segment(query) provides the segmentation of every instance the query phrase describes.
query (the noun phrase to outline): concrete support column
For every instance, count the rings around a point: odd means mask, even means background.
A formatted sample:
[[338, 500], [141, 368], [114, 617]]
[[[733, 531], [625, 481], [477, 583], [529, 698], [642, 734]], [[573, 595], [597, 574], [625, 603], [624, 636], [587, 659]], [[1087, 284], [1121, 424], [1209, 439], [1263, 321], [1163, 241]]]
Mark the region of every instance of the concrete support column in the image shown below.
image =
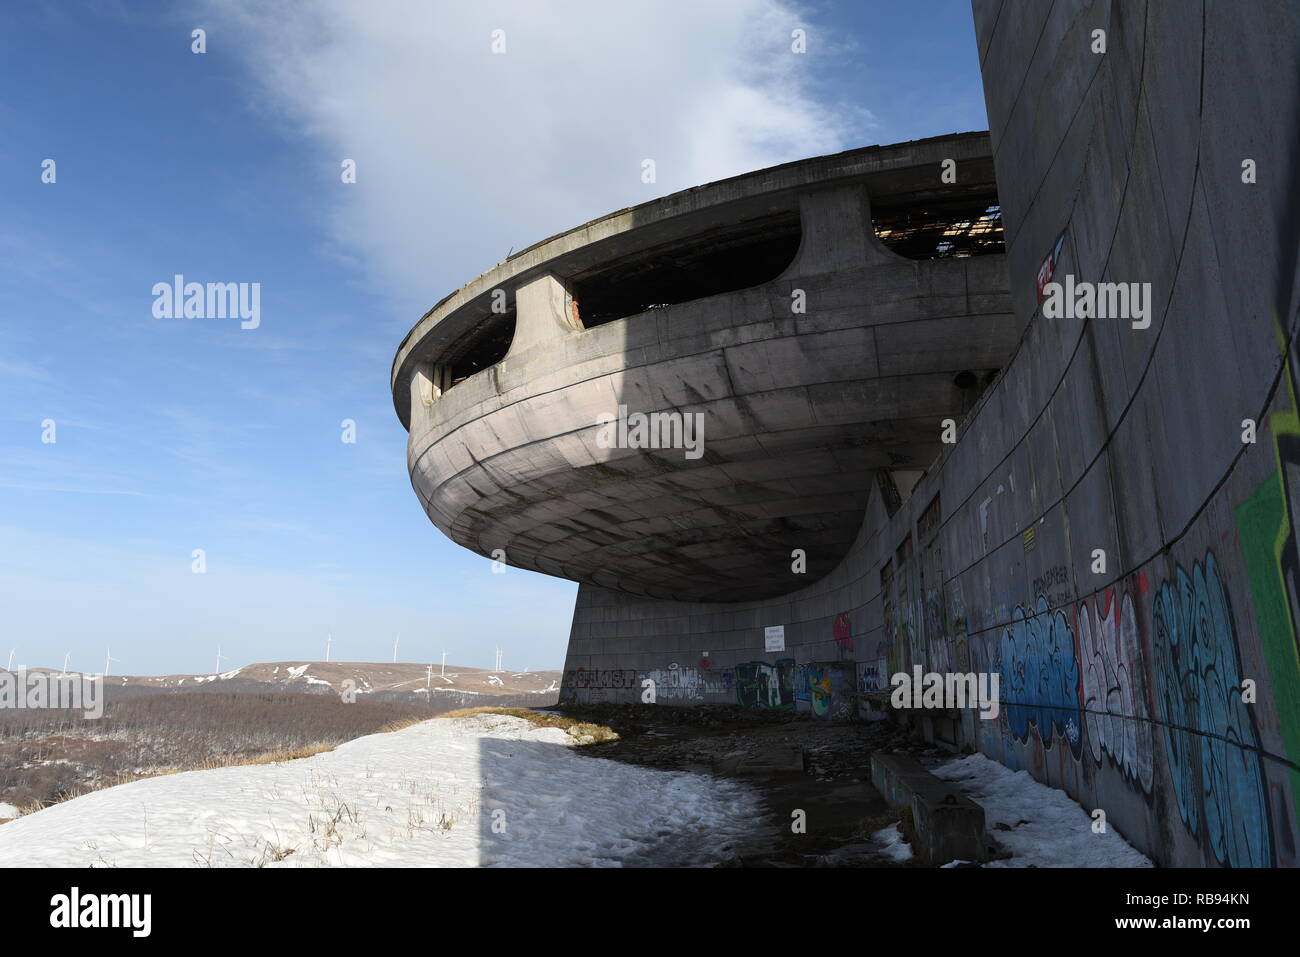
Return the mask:
[[897, 261], [898, 257], [888, 251], [875, 237], [867, 191], [863, 185], [851, 185], [805, 193], [800, 196], [800, 209], [802, 233], [801, 243], [795, 260], [781, 278], [819, 274], [868, 265]]
[[508, 355], [516, 355], [536, 345], [556, 341], [581, 329], [572, 298], [563, 284], [553, 275], [548, 274], [519, 287], [515, 292], [516, 314], [516, 328]]
[[432, 405], [451, 385], [451, 367], [447, 365], [437, 365], [426, 362], [418, 362], [413, 365], [410, 388], [411, 416], [411, 431], [415, 431], [416, 424], [424, 422], [431, 411]]

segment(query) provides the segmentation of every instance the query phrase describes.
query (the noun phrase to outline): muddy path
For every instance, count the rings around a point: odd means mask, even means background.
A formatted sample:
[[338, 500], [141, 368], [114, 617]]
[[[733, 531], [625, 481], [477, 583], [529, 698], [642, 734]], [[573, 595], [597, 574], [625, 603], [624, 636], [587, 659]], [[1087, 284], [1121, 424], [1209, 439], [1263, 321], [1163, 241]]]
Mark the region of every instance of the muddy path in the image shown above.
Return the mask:
[[906, 751], [927, 762], [941, 760], [947, 756], [922, 742], [911, 741], [906, 732], [889, 722], [829, 722], [798, 714], [753, 711], [729, 706], [675, 707], [601, 704], [561, 707], [563, 713], [609, 726], [619, 733], [620, 740], [583, 747], [585, 755], [661, 769], [741, 778], [761, 793], [767, 809], [763, 820], [755, 820], [755, 840], [750, 848], [717, 861], [720, 866], [862, 866], [885, 867], [915, 866], [886, 856], [872, 835], [901, 819], [870, 783], [870, 756], [873, 751]]

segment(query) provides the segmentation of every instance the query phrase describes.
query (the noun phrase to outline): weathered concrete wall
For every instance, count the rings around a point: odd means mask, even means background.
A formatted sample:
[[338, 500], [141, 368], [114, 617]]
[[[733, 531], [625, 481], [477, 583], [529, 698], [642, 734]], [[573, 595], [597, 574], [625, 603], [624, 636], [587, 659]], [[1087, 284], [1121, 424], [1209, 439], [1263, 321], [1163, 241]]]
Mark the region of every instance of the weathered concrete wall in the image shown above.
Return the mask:
[[[653, 601], [585, 584], [579, 590], [563, 688], [569, 698], [636, 700], [644, 677], [655, 679], [658, 702], [735, 701], [755, 707], [805, 708], [830, 716], [858, 707], [857, 691], [885, 686], [890, 675], [918, 664], [931, 671], [999, 672], [1004, 710], [996, 721], [935, 722], [930, 730], [1066, 790], [1162, 865], [1296, 865], [1300, 758], [1300, 562], [1293, 517], [1300, 500], [1300, 387], [1287, 356], [1297, 331], [1297, 213], [1300, 209], [1300, 6], [1214, 2], [977, 2], [975, 16], [1007, 236], [1012, 295], [1024, 335], [1014, 359], [962, 425], [962, 434], [892, 518], [874, 492], [849, 556], [818, 583], [773, 600], [727, 604]], [[1086, 281], [1150, 282], [1154, 301], [1149, 329], [1118, 319], [1044, 319], [1035, 279], [1063, 233], [1053, 276]], [[764, 653], [764, 627], [784, 625], [786, 652]], [[1096, 29], [1105, 30], [1106, 54], [1092, 52]], [[1242, 442], [1246, 419], [1257, 422], [1255, 442]], [[1246, 159], [1254, 160], [1257, 182], [1242, 182]], [[1247, 681], [1257, 689], [1253, 704], [1242, 700]]]

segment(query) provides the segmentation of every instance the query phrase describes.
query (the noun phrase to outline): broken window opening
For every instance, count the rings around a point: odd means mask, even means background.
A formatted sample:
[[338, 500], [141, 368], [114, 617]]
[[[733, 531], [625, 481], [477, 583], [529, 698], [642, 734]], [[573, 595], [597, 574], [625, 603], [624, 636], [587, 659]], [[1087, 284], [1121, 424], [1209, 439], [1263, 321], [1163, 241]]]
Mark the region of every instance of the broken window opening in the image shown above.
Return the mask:
[[801, 236], [798, 211], [788, 210], [645, 250], [599, 265], [580, 275], [568, 277], [567, 282], [580, 306], [583, 327], [590, 328], [632, 315], [755, 286], [774, 280], [789, 266], [797, 253]]
[[978, 255], [1005, 254], [1005, 242], [1000, 208], [995, 197], [978, 197], [893, 208], [873, 208], [873, 223], [877, 236], [884, 245], [896, 254], [912, 259], [963, 258]]
[[514, 336], [516, 321], [516, 314], [513, 308], [506, 313], [490, 315], [488, 319], [478, 325], [448, 350], [440, 362], [450, 367], [451, 387], [467, 378], [501, 361], [507, 354]]

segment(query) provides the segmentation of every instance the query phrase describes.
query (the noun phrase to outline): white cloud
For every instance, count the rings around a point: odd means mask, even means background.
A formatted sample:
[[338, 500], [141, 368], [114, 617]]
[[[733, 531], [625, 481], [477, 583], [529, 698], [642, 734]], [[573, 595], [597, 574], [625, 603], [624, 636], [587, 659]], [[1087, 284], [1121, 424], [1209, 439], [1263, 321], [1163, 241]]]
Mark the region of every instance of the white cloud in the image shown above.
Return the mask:
[[[291, 138], [304, 133], [321, 148], [317, 176], [339, 189], [328, 228], [341, 256], [358, 256], [372, 279], [393, 292], [393, 306], [422, 309], [517, 249], [613, 210], [721, 177], [847, 147], [850, 128], [861, 119], [820, 106], [809, 93], [816, 56], [791, 53], [791, 30], [816, 28], [785, 0], [660, 0], [654, 3], [571, 0], [561, 3], [297, 3], [250, 1], [206, 7], [210, 52], [236, 48], [247, 66], [254, 106], [288, 122]], [[358, 184], [346, 187], [337, 179], [344, 157], [358, 161]], [[658, 183], [641, 183], [641, 161], [656, 160]], [[505, 30], [506, 54], [491, 53], [491, 33]]]

